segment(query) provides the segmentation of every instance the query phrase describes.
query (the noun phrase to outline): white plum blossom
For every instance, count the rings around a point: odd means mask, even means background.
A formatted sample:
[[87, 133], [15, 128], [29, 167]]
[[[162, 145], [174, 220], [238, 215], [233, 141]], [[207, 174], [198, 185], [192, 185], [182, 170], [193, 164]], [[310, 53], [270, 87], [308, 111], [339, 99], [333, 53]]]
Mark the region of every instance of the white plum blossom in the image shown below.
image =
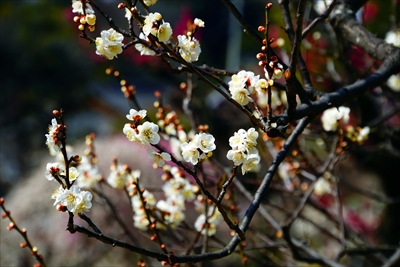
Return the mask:
[[400, 29], [396, 30], [398, 31], [390, 31], [386, 33], [385, 40], [388, 44], [393, 44], [395, 46], [400, 47]]
[[90, 192], [86, 191], [81, 191], [79, 187], [76, 185], [72, 185], [69, 189], [65, 189], [58, 197], [55, 202], [54, 205], [59, 204], [66, 207], [69, 211], [75, 214], [81, 213], [83, 211], [88, 211], [92, 206], [91, 199], [92, 201], [92, 195]]
[[160, 139], [160, 137], [158, 133], [159, 129], [158, 125], [155, 124], [147, 121], [137, 127], [138, 133], [134, 130], [135, 137], [138, 143], [144, 145], [151, 145], [149, 144], [155, 145], [159, 143]]
[[80, 173], [79, 177], [77, 179], [76, 184], [81, 188], [93, 188], [102, 178], [102, 176], [97, 165], [90, 163], [90, 161], [87, 156], [83, 156], [81, 161], [77, 168]]
[[169, 198], [175, 195], [181, 197], [186, 200], [191, 201], [195, 198], [195, 195], [198, 190], [198, 189], [197, 185], [193, 185], [186, 179], [181, 177], [175, 176], [172, 178], [165, 183], [163, 187], [163, 190], [166, 196]]
[[229, 86], [229, 90], [231, 94], [233, 99], [241, 105], [244, 106], [253, 101], [250, 95], [254, 90], [257, 84], [259, 79], [259, 75], [255, 76], [253, 72], [242, 70], [236, 74], [232, 75], [231, 80], [228, 84]]
[[247, 154], [243, 151], [239, 149], [232, 149], [227, 152], [227, 158], [230, 160], [232, 160], [235, 166], [239, 166], [240, 165], [246, 160]]
[[[156, 54], [153, 50], [146, 46], [141, 43], [136, 43], [135, 46], [136, 50], [138, 50], [143, 57], [143, 55], [154, 56]], [[146, 41], [146, 42], [150, 42], [148, 38], [141, 32], [139, 35], [139, 38]]]
[[126, 165], [116, 164], [118, 165], [113, 164], [112, 166], [111, 164], [111, 171], [107, 179], [107, 183], [112, 187], [118, 189], [124, 189], [126, 185], [127, 179], [128, 176], [130, 172]]
[[164, 22], [164, 23], [160, 25], [157, 32], [157, 36], [159, 41], [164, 43], [168, 43], [168, 42], [172, 35], [172, 29], [169, 23]]
[[51, 125], [49, 125], [48, 130], [48, 134], [45, 134], [46, 140], [46, 145], [49, 149], [50, 154], [54, 156], [59, 152], [60, 152], [60, 145], [61, 145], [58, 139], [58, 135], [61, 125], [60, 123], [59, 125], [57, 121], [54, 117], [51, 122]]
[[181, 146], [182, 155], [184, 160], [193, 164], [196, 165], [200, 159], [204, 159], [211, 156], [213, 153], [209, 153], [216, 149], [215, 143], [215, 138], [210, 134], [200, 133], [195, 135], [192, 141], [182, 143]]
[[320, 15], [323, 14], [332, 2], [334, 0], [317, 0], [319, 1], [315, 1], [314, 8], [316, 12]]
[[133, 217], [134, 225], [134, 226], [140, 230], [145, 231], [148, 229], [149, 222], [147, 218], [145, 210], [142, 208], [138, 210], [135, 210], [135, 213]]
[[145, 5], [150, 6], [155, 4], [158, 0], [145, 0], [143, 1]]
[[58, 176], [65, 171], [61, 168], [59, 163], [47, 163], [46, 168], [45, 177], [50, 181], [54, 179], [54, 176]]
[[162, 167], [165, 165], [165, 161], [171, 161], [171, 156], [169, 153], [163, 152], [159, 153], [152, 150], [153, 149], [148, 149], [147, 152], [149, 157], [156, 163], [158, 167]]
[[64, 190], [64, 189], [61, 185], [55, 189], [51, 196], [52, 197], [50, 198], [55, 200], [54, 205], [57, 205], [59, 202], [59, 197], [63, 194]]
[[199, 233], [200, 231], [202, 235], [206, 235], [211, 236], [215, 234], [216, 232], [217, 226], [221, 223], [223, 219], [221, 213], [214, 207], [215, 208], [210, 207], [208, 212], [210, 216], [208, 217], [206, 226], [206, 217], [204, 213], [199, 216], [196, 220], [194, 224], [195, 228]]
[[196, 165], [198, 162], [200, 157], [200, 153], [197, 146], [192, 141], [190, 142], [185, 142], [181, 144], [182, 156], [185, 161], [189, 162], [194, 165]]
[[125, 8], [125, 18], [129, 21], [130, 21], [132, 17], [132, 12], [128, 9], [130, 8]]
[[164, 222], [173, 228], [177, 227], [185, 218], [185, 214], [184, 213], [185, 208], [184, 204], [171, 198], [167, 198], [169, 199], [159, 201], [156, 206], [162, 213], [162, 217], [164, 218]]
[[[400, 75], [398, 74], [394, 74], [396, 75], [391, 75], [387, 81], [387, 85], [394, 91], [396, 92], [400, 92]], [[400, 39], [400, 35], [398, 38]]]
[[137, 140], [135, 135], [135, 131], [132, 127], [132, 124], [128, 123], [127, 123], [124, 125], [123, 132], [125, 134], [129, 141], [136, 142], [138, 142], [138, 140]]
[[347, 124], [349, 120], [349, 116], [350, 110], [348, 107], [341, 106], [338, 108], [334, 107], [326, 110], [323, 113], [321, 117], [322, 125], [325, 131], [336, 131], [338, 127], [339, 123], [339, 121], [341, 121], [345, 124]]
[[88, 25], [94, 26], [96, 22], [96, 16], [93, 14], [87, 14], [86, 17], [86, 21]]
[[126, 117], [127, 119], [135, 122], [139, 122], [142, 119], [146, 117], [147, 113], [147, 111], [146, 110], [142, 110], [138, 111], [134, 109], [130, 109], [129, 114], [126, 115]]
[[256, 148], [257, 144], [258, 132], [254, 128], [250, 128], [250, 129], [246, 131], [243, 129], [241, 129], [232, 136], [229, 140], [229, 144], [232, 149], [227, 152], [227, 159], [232, 160], [235, 166], [241, 166], [243, 176], [247, 172], [254, 171], [258, 171], [259, 167], [260, 157], [257, 149]]
[[265, 79], [259, 79], [256, 84], [255, 88], [256, 90], [259, 94], [263, 94], [263, 93], [267, 92], [267, 90], [269, 86], [268, 81]]
[[147, 36], [152, 35], [156, 37], [157, 37], [160, 42], [167, 43], [172, 35], [172, 29], [169, 23], [167, 23], [162, 20], [162, 16], [160, 13], [156, 12], [154, 13], [150, 13], [145, 17], [144, 24], [142, 29], [143, 33]]
[[242, 174], [243, 175], [247, 172], [253, 171], [258, 171], [259, 167], [260, 157], [258, 153], [252, 153], [247, 156], [241, 166]]
[[194, 143], [202, 152], [207, 153], [212, 151], [216, 149], [215, 140], [215, 138], [210, 134], [202, 133], [198, 133], [200, 134], [196, 134], [193, 141], [194, 141]]
[[194, 20], [194, 24], [198, 27], [205, 27], [205, 25], [204, 21], [198, 18], [195, 18]]
[[201, 49], [199, 41], [195, 38], [193, 37], [189, 37], [185, 35], [178, 35], [178, 42], [179, 52], [182, 58], [187, 62], [192, 62], [197, 61], [199, 56], [201, 52]]
[[368, 138], [368, 136], [370, 132], [370, 128], [367, 126], [362, 128], [358, 127], [355, 128], [351, 125], [349, 125], [345, 127], [346, 136], [350, 141], [358, 143], [360, 145], [364, 143]]
[[273, 83], [273, 80], [276, 79], [280, 79], [282, 77], [283, 73], [283, 67], [280, 63], [276, 63], [272, 61], [269, 64], [269, 66], [273, 69], [273, 73], [271, 78], [269, 78], [269, 75], [268, 70], [267, 72], [265, 68], [265, 75], [268, 80], [269, 83], [272, 83], [270, 84], [272, 87]]
[[136, 128], [134, 125], [128, 123], [124, 125], [123, 132], [130, 141], [135, 142], [141, 145], [155, 145], [159, 143], [160, 139], [160, 137], [158, 133], [159, 129], [158, 125], [155, 124], [151, 122], [150, 122], [145, 121], [142, 125], [138, 125]]
[[160, 13], [156, 12], [154, 13], [150, 13], [145, 17], [144, 24], [142, 29], [144, 34], [147, 36], [148, 36], [151, 34], [155, 36], [157, 35], [157, 27], [153, 24], [155, 24], [162, 20], [162, 16]]
[[332, 191], [332, 187], [328, 180], [323, 177], [320, 177], [316, 182], [314, 186], [314, 193], [319, 196], [323, 195], [327, 193], [331, 193]]
[[122, 42], [124, 38], [122, 34], [115, 31], [115, 30], [111, 28], [108, 30], [103, 30], [101, 33], [101, 37], [97, 37], [95, 41], [96, 45], [96, 54], [102, 56], [106, 57], [107, 59], [111, 60], [123, 51], [123, 44]]
[[82, 1], [78, 0], [73, 0], [72, 2], [72, 6], [73, 10], [72, 11], [73, 13], [77, 13], [81, 15], [88, 14], [93, 14], [95, 13], [92, 7], [89, 3], [86, 3], [85, 8], [85, 14], [83, 10], [83, 6]]
[[70, 167], [69, 170], [69, 180], [72, 181], [76, 180], [78, 178], [80, 174], [78, 170], [76, 170], [78, 169], [74, 167]]

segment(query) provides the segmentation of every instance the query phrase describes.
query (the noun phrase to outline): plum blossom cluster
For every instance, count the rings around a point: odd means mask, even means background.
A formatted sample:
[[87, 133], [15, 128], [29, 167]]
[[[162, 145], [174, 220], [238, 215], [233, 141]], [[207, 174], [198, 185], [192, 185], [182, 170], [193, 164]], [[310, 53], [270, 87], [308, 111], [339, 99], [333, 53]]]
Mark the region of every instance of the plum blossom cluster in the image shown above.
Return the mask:
[[[124, 125], [123, 131], [127, 138], [131, 141], [145, 146], [156, 145], [160, 142], [160, 135], [158, 134], [159, 128], [157, 124], [147, 121], [140, 125], [140, 121], [145, 118], [147, 114], [147, 110], [142, 110], [138, 111], [132, 108], [127, 116], [126, 114], [127, 119], [132, 121], [132, 123], [128, 123]], [[165, 161], [170, 161], [171, 157], [169, 153], [163, 152], [159, 153], [152, 150], [153, 149], [148, 149], [148, 156], [155, 162], [158, 167], [162, 167], [165, 163]]]
[[257, 84], [259, 79], [259, 75], [256, 76], [253, 72], [242, 70], [236, 74], [232, 75], [231, 80], [228, 84], [229, 86], [229, 90], [231, 94], [233, 99], [241, 105], [244, 106], [253, 101], [250, 95], [254, 90]]
[[199, 41], [194, 37], [194, 34], [198, 28], [203, 27], [205, 27], [205, 24], [203, 20], [196, 18], [193, 23], [194, 27], [193, 31], [188, 31], [186, 35], [178, 35], [177, 40], [178, 38], [178, 43], [179, 53], [183, 59], [187, 62], [192, 62], [197, 61], [201, 52], [201, 49]]
[[214, 205], [208, 208], [207, 215], [207, 217], [204, 211], [204, 205], [197, 205], [197, 210], [202, 213], [201, 214], [196, 220], [194, 224], [196, 230], [202, 234], [203, 235], [211, 236], [215, 234], [218, 226], [223, 220], [223, 218], [221, 214]]
[[256, 147], [257, 145], [258, 132], [253, 128], [247, 130], [241, 129], [232, 136], [229, 140], [229, 144], [232, 149], [227, 152], [227, 159], [232, 160], [235, 166], [241, 166], [241, 170], [243, 175], [248, 172], [253, 172], [259, 169], [260, 156]]
[[49, 149], [50, 154], [54, 156], [55, 155], [60, 151], [61, 146], [61, 142], [60, 137], [61, 131], [65, 130], [65, 126], [61, 124], [58, 124], [57, 120], [54, 117], [51, 122], [51, 125], [49, 125], [47, 134], [45, 134], [46, 140], [46, 145]]
[[96, 16], [94, 11], [92, 7], [89, 3], [86, 3], [85, 6], [81, 3], [83, 2], [79, 0], [73, 0], [72, 3], [73, 13], [77, 13], [78, 15], [73, 18], [74, 22], [78, 22], [81, 24], [77, 27], [82, 31], [85, 29], [85, 25], [89, 25], [87, 26], [89, 30], [89, 31], [93, 32], [95, 30]]
[[84, 211], [88, 211], [92, 206], [91, 201], [93, 197], [91, 193], [88, 191], [81, 190], [78, 185], [72, 185], [69, 189], [65, 189], [61, 186], [56, 189], [50, 198], [55, 199], [54, 205], [57, 205], [58, 210], [62, 211], [66, 209], [74, 214], [78, 214]]
[[[54, 162], [56, 163], [47, 163], [46, 168], [45, 177], [50, 181], [54, 179], [54, 178], [58, 178], [65, 177], [65, 172], [62, 168], [58, 162]], [[69, 181], [73, 182], [74, 181], [79, 177], [79, 173], [76, 167], [69, 167]]]
[[72, 0], [72, 12], [80, 15], [89, 14], [93, 14], [95, 13], [92, 7], [89, 3], [85, 3], [85, 5], [84, 6], [81, 0]]
[[182, 143], [181, 146], [182, 156], [185, 161], [190, 163], [194, 165], [198, 164], [199, 160], [208, 158], [212, 156], [212, 151], [216, 150], [215, 139], [211, 134], [209, 134], [203, 132], [195, 135], [191, 141]]
[[124, 38], [122, 34], [115, 31], [115, 30], [111, 28], [108, 30], [103, 30], [101, 33], [101, 37], [97, 37], [95, 41], [96, 45], [96, 54], [102, 56], [103, 56], [108, 59], [111, 60], [119, 54], [121, 54], [123, 50], [123, 44], [122, 42]]
[[[283, 72], [283, 66], [279, 63], [275, 57], [272, 57], [273, 60], [271, 60], [266, 68], [264, 68], [265, 74], [266, 79], [262, 78], [250, 71], [241, 70], [236, 74], [232, 75], [231, 80], [228, 84], [229, 86], [229, 91], [231, 94], [233, 99], [241, 105], [244, 106], [253, 101], [251, 95], [255, 90], [261, 98], [265, 98], [267, 90], [270, 86], [271, 88], [274, 83], [274, 79], [281, 79]], [[256, 58], [260, 59], [265, 58], [265, 54], [259, 53]], [[259, 61], [263, 63], [263, 61]]]
[[175, 228], [185, 219], [186, 201], [192, 201], [195, 199], [199, 189], [196, 185], [192, 185], [186, 178], [182, 172], [176, 167], [164, 166], [164, 173], [162, 177], [165, 182], [162, 189], [166, 198], [157, 201], [155, 197], [152, 193], [145, 189], [138, 190], [138, 186], [141, 173], [139, 170], [132, 170], [126, 165], [122, 165], [114, 162], [111, 168], [111, 172], [106, 181], [114, 188], [119, 189], [126, 189], [131, 199], [131, 205], [134, 212], [133, 221], [134, 226], [139, 229], [144, 231], [149, 229], [150, 225], [154, 225], [157, 229], [164, 230], [168, 227]]
[[[92, 194], [87, 191], [81, 191], [78, 185], [73, 185], [69, 188], [65, 188], [61, 184], [54, 192], [50, 198], [55, 199], [54, 205], [57, 205], [57, 209], [61, 211], [67, 210], [75, 214], [80, 213], [84, 211], [88, 211], [92, 206], [91, 199], [92, 201]], [[48, 163], [46, 167], [45, 177], [50, 181], [56, 179], [59, 183], [62, 180], [66, 179], [66, 175], [65, 171], [61, 168], [59, 163]], [[79, 176], [79, 171], [74, 167], [70, 167], [69, 170], [69, 176], [68, 174], [69, 181], [73, 183]]]
[[321, 117], [322, 125], [325, 131], [336, 131], [339, 125], [339, 121], [346, 125], [349, 121], [350, 108], [342, 106], [338, 108], [334, 107], [326, 110], [323, 113]]
[[153, 13], [150, 13], [146, 16], [144, 20], [144, 24], [142, 30], [145, 36], [147, 37], [151, 35], [155, 36], [158, 40], [160, 42], [164, 43], [168, 43], [172, 35], [172, 29], [169, 22], [164, 22], [164, 21], [161, 14], [157, 12]]
[[342, 106], [338, 108], [334, 107], [324, 111], [321, 117], [322, 124], [324, 131], [337, 131], [339, 126], [343, 129], [347, 138], [351, 141], [360, 144], [364, 143], [367, 139], [370, 131], [370, 127], [364, 127], [362, 128], [353, 126], [348, 124], [350, 117], [350, 108]]
[[161, 212], [161, 216], [166, 224], [174, 228], [180, 224], [185, 218], [185, 214], [184, 211], [186, 210], [185, 203], [186, 201], [190, 202], [194, 200], [199, 190], [198, 186], [194, 185], [189, 182], [181, 171], [176, 167], [171, 167], [167, 166], [164, 168], [165, 174], [163, 177], [165, 181], [165, 183], [162, 188], [167, 199], [158, 201], [156, 206], [159, 212]]

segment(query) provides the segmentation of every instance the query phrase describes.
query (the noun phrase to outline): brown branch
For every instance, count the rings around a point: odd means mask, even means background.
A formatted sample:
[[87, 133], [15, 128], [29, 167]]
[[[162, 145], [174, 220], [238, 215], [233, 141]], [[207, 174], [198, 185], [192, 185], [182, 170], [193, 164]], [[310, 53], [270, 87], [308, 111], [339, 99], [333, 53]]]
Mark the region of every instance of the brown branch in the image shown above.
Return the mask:
[[4, 198], [0, 198], [0, 205], [1, 209], [5, 212], [2, 215], [3, 219], [7, 217], [10, 221], [9, 225], [8, 226], [8, 230], [16, 230], [22, 237], [25, 241], [25, 243], [21, 243], [21, 248], [28, 247], [30, 250], [33, 257], [39, 262], [41, 267], [46, 267], [42, 254], [38, 254], [38, 250], [37, 247], [33, 246], [29, 239], [27, 234], [27, 230], [24, 228], [20, 229], [12, 217], [10, 211], [6, 209], [5, 205], [4, 204]]

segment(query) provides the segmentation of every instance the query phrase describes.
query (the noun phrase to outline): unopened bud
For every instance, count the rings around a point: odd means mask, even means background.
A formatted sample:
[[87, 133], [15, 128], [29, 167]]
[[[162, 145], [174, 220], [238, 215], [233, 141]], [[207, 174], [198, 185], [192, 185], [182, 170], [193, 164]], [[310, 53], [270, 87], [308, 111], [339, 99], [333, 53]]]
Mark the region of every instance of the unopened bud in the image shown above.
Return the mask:
[[74, 22], [78, 22], [80, 19], [80, 17], [79, 16], [75, 16], [73, 19]]
[[25, 248], [27, 245], [27, 243], [25, 242], [21, 242], [20, 245], [21, 248]]
[[86, 22], [87, 22], [85, 17], [81, 17], [79, 21], [81, 24], [86, 24]]
[[60, 204], [59, 203], [56, 207], [57, 210], [62, 212], [66, 212], [67, 211], [67, 207]]
[[78, 155], [74, 155], [76, 156], [73, 156], [73, 161], [79, 163], [77, 162], [81, 162], [82, 159], [83, 158]]
[[264, 59], [265, 58], [265, 54], [263, 53], [258, 53], [256, 56], [257, 59], [260, 60]]
[[187, 89], [187, 84], [184, 82], [182, 82], [179, 87], [180, 87], [181, 90], [186, 91]]
[[288, 69], [284, 71], [284, 76], [285, 80], [287, 80], [291, 78], [291, 74], [290, 69], [289, 71]]
[[264, 26], [259, 26], [258, 28], [258, 32], [263, 33], [264, 33], [266, 29], [265, 28]]
[[33, 255], [34, 254], [37, 254], [38, 250], [37, 247], [33, 247], [31, 251]]
[[273, 4], [271, 3], [267, 3], [266, 8], [268, 10], [270, 10], [272, 8]]
[[11, 221], [7, 227], [7, 231], [8, 229], [9, 231], [15, 228], [15, 224], [12, 222]]
[[126, 4], [124, 3], [119, 3], [118, 5], [118, 9], [122, 9], [126, 7]]
[[81, 23], [78, 27], [79, 30], [82, 31], [85, 29], [84, 25], [82, 24]]

